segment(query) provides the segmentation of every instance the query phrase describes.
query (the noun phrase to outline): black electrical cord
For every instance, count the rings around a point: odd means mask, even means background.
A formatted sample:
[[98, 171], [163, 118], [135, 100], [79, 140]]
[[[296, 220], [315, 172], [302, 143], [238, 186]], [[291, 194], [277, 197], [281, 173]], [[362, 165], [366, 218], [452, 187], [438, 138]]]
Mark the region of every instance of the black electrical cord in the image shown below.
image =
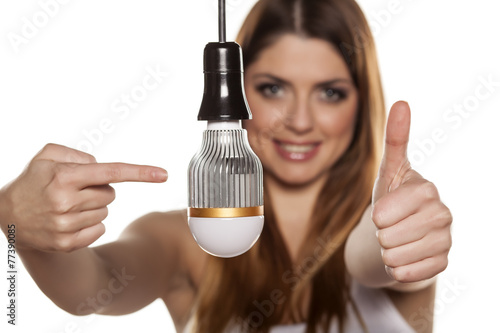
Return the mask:
[[218, 13], [219, 11], [219, 42], [223, 43], [226, 42], [226, 27], [225, 0], [219, 0]]

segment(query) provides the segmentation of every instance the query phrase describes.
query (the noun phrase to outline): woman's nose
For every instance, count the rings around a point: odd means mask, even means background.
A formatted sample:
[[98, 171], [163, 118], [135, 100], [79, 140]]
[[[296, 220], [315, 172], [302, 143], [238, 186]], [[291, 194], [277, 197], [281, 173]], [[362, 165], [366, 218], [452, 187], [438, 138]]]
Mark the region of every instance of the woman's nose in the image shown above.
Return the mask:
[[308, 132], [312, 130], [314, 125], [314, 120], [311, 106], [307, 98], [297, 98], [292, 102], [293, 104], [289, 107], [289, 111], [287, 115], [287, 121], [285, 122], [288, 129], [298, 134], [303, 134]]

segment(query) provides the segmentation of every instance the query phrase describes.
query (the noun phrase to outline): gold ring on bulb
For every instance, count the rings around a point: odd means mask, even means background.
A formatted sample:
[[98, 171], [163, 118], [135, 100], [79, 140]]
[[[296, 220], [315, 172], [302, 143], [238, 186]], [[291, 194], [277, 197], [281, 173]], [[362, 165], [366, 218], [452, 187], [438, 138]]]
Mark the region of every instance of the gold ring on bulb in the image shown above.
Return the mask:
[[188, 208], [188, 216], [193, 217], [223, 218], [232, 218], [241, 217], [256, 216], [260, 216], [264, 215], [264, 206], [257, 206], [253, 207], [227, 208], [194, 208], [192, 207]]

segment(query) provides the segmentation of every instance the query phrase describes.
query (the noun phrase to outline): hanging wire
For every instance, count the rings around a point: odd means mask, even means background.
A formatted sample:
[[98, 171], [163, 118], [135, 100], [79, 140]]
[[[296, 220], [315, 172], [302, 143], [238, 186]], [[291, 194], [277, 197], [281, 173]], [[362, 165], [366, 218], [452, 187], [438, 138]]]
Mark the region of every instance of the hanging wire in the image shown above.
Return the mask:
[[226, 25], [225, 0], [219, 0], [218, 13], [219, 11], [219, 42], [226, 42]]

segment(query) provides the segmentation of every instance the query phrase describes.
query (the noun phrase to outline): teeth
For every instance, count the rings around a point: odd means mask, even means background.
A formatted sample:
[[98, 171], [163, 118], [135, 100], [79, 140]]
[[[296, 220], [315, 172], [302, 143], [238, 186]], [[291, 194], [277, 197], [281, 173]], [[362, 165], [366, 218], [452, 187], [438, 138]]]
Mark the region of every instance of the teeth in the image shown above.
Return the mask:
[[315, 144], [303, 145], [285, 144], [283, 143], [279, 145], [285, 150], [290, 153], [299, 153], [303, 154], [308, 152], [315, 148]]

